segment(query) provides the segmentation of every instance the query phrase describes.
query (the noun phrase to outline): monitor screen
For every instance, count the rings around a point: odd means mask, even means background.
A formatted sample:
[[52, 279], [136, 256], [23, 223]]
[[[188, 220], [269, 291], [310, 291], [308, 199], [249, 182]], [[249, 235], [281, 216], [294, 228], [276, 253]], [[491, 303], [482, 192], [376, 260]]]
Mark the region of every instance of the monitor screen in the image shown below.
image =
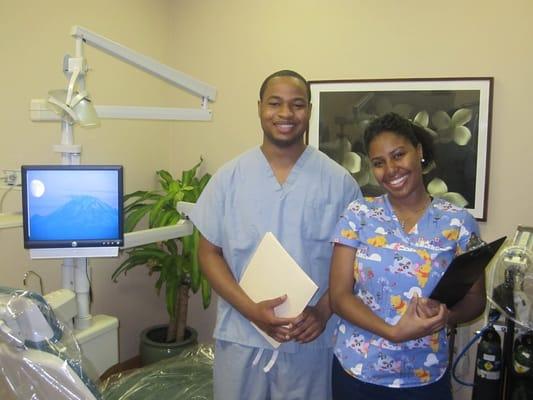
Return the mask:
[[118, 255], [118, 248], [123, 245], [123, 166], [65, 165], [22, 165], [22, 187], [24, 247], [30, 250], [30, 257], [35, 258], [98, 257]]

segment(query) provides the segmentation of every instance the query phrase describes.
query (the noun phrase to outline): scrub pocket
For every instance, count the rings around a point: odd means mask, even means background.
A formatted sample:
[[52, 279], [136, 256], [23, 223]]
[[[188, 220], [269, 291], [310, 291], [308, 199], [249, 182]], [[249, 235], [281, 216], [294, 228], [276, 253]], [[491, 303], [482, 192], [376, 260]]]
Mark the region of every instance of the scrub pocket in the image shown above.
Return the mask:
[[260, 239], [257, 228], [253, 223], [253, 211], [251, 207], [241, 206], [239, 212], [224, 216], [223, 221], [223, 230], [225, 244], [223, 249], [230, 254], [223, 254], [228, 262], [236, 279], [240, 279], [244, 269]]
[[303, 212], [304, 224], [305, 228], [304, 233], [307, 239], [330, 242], [328, 241], [330, 240], [339, 216], [337, 215], [336, 208], [333, 204], [318, 205], [318, 204], [309, 202], [305, 204]]

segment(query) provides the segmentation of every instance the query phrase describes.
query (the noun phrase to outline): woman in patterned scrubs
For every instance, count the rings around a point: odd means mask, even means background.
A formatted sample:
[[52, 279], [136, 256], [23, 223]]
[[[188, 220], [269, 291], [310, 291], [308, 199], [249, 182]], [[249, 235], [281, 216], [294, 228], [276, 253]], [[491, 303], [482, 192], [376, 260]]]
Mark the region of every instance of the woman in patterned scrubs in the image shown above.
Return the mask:
[[334, 247], [330, 277], [330, 300], [333, 311], [341, 317], [336, 330], [335, 358], [333, 368], [333, 399], [409, 399], [452, 400], [448, 371], [448, 349], [446, 327], [471, 320], [481, 314], [485, 306], [484, 278], [480, 278], [462, 300], [449, 310], [445, 305], [427, 298], [454, 257], [468, 249], [469, 244], [479, 242], [477, 221], [465, 210], [441, 199], [430, 197], [425, 188], [422, 177], [422, 169], [432, 161], [433, 155], [430, 138], [426, 131], [396, 114], [390, 113], [373, 121], [365, 131], [364, 140], [374, 175], [387, 194], [378, 197], [356, 200], [349, 204], [337, 225], [333, 239]]

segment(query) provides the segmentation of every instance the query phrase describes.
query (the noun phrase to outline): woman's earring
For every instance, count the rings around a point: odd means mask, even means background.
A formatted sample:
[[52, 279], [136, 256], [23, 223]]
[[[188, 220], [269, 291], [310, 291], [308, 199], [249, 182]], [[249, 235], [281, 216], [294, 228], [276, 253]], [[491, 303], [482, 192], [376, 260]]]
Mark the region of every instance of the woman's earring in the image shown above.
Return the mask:
[[421, 161], [422, 165], [423, 164], [425, 163], [425, 159], [422, 157], [420, 161]]

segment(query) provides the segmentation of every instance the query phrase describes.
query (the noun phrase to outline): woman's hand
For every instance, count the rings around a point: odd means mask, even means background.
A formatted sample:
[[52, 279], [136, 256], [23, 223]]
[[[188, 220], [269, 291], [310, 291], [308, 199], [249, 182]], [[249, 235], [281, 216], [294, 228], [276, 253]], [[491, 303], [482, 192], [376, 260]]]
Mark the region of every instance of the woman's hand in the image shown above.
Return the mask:
[[428, 298], [418, 298], [416, 309], [416, 312], [419, 317], [426, 318], [430, 318], [436, 316], [440, 310], [440, 302], [436, 300]]
[[331, 313], [332, 312], [325, 313], [317, 306], [307, 306], [301, 314], [296, 318], [291, 326], [291, 329], [289, 334], [291, 338], [300, 343], [307, 343], [312, 341], [318, 337], [324, 330]]
[[[397, 324], [391, 327], [388, 340], [398, 343], [419, 338], [430, 335], [446, 327], [449, 312], [447, 308], [444, 304], [438, 303], [438, 309], [434, 303], [429, 303], [415, 296], [411, 300], [406, 311]], [[426, 316], [433, 314], [437, 311], [436, 315]]]

